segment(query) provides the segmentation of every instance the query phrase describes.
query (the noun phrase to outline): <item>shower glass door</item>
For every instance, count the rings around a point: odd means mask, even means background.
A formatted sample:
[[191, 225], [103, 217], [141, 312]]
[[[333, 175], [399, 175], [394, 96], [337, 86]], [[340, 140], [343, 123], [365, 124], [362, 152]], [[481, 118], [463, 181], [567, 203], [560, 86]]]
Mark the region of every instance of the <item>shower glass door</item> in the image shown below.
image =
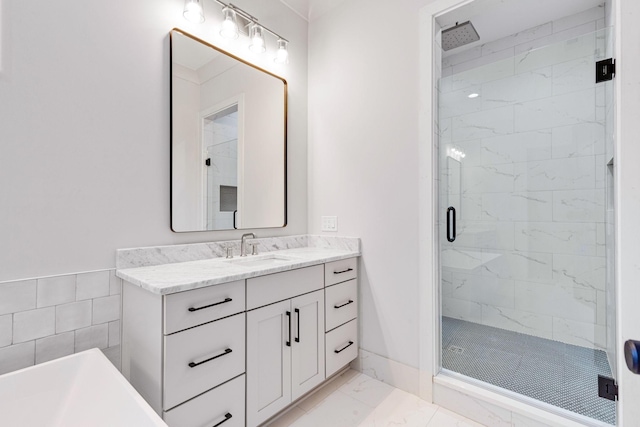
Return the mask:
[[439, 204], [442, 335], [442, 368], [448, 372], [460, 374], [504, 389], [516, 398], [520, 395], [537, 399], [543, 407], [577, 417], [587, 417], [615, 425], [615, 402], [598, 397], [598, 375], [615, 376], [615, 283], [613, 275], [613, 81], [595, 83], [596, 62], [610, 56], [612, 41], [610, 28], [534, 49], [530, 49], [509, 58], [445, 76], [439, 81], [439, 151], [440, 185]]

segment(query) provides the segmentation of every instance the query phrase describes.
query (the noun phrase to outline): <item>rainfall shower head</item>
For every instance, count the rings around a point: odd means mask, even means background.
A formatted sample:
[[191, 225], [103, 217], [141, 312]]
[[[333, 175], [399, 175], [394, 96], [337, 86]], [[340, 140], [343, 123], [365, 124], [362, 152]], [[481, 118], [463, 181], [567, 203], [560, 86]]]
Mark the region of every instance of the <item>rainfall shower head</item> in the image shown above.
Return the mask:
[[445, 30], [442, 33], [442, 47], [444, 51], [446, 51], [474, 42], [480, 40], [479, 36], [473, 25], [469, 20], [461, 24], [457, 24], [453, 27]]

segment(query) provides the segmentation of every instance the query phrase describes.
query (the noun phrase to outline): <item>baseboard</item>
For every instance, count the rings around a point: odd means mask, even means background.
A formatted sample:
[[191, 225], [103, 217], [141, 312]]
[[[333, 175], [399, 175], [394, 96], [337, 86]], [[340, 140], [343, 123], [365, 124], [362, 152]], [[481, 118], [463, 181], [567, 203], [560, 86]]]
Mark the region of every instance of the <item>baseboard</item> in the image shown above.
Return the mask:
[[420, 388], [420, 373], [418, 369], [409, 366], [380, 355], [370, 352], [360, 348], [358, 356], [351, 364], [352, 369], [359, 371], [366, 375], [412, 394], [419, 396]]

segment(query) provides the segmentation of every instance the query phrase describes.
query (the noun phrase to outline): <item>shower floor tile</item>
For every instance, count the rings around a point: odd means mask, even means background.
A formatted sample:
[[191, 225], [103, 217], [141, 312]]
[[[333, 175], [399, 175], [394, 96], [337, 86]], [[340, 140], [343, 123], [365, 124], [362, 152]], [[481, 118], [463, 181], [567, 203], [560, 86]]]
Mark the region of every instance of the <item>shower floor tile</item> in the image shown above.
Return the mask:
[[442, 317], [442, 362], [443, 368], [477, 379], [567, 410], [615, 425], [616, 421], [615, 402], [598, 397], [597, 375], [612, 376], [605, 351], [582, 347], [447, 317]]

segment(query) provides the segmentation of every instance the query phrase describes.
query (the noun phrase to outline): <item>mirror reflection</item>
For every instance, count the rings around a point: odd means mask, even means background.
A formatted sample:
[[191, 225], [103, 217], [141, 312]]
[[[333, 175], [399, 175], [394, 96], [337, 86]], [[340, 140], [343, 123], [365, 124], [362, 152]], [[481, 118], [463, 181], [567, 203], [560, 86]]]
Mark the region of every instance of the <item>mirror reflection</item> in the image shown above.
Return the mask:
[[190, 35], [174, 29], [171, 34], [172, 118], [171, 213], [172, 229], [177, 232], [276, 227], [284, 227], [286, 222], [286, 81], [226, 53]]

